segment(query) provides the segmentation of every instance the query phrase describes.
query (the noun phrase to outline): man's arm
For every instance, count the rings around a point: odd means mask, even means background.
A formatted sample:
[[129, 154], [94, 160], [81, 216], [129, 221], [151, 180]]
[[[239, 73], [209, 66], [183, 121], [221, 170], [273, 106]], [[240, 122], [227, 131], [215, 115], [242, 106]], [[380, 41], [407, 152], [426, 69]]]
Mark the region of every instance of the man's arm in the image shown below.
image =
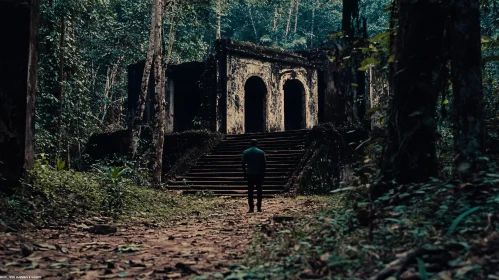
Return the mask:
[[243, 152], [242, 165], [244, 177], [244, 179], [247, 179], [246, 170], [246, 162], [245, 155]]
[[266, 169], [266, 160], [265, 153], [263, 153], [262, 159], [262, 163], [263, 175], [262, 173], [263, 177], [265, 177]]

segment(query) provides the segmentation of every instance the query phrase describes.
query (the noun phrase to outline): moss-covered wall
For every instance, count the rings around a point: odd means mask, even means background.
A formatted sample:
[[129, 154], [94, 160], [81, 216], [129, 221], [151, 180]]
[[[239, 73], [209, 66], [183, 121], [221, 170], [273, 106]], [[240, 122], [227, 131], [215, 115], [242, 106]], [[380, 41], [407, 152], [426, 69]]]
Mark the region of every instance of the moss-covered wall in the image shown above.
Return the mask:
[[303, 85], [304, 91], [303, 104], [304, 128], [311, 128], [318, 123], [318, 70], [306, 59], [296, 54], [276, 49], [272, 49], [245, 43], [226, 40], [218, 42], [217, 54], [218, 66], [218, 89], [217, 104], [219, 104], [217, 114], [217, 130], [223, 133], [232, 134], [240, 134], [245, 133], [245, 85], [249, 78], [256, 76], [264, 82], [267, 90], [264, 108], [265, 121], [264, 128], [266, 132], [284, 131], [284, 83], [289, 80], [298, 80]]
[[[192, 130], [179, 133], [169, 133], [165, 134], [163, 157], [163, 171], [166, 179], [185, 174], [200, 156], [208, 152], [223, 139], [223, 135], [219, 133], [206, 130]], [[97, 134], [91, 136], [87, 145], [86, 151], [91, 158], [91, 163], [100, 160], [108, 159], [112, 160], [116, 159], [125, 158], [127, 155], [129, 143], [129, 131], [123, 130], [111, 133]], [[150, 140], [151, 135], [149, 129], [143, 129], [141, 136], [142, 139]], [[122, 162], [117, 159], [117, 163]]]
[[309, 134], [307, 149], [304, 157], [286, 186], [290, 193], [310, 195], [311, 194], [325, 194], [343, 185], [348, 185], [354, 178], [353, 174], [357, 164], [361, 162], [362, 150], [358, 149], [359, 145], [368, 139], [369, 135], [368, 131], [361, 127], [349, 126], [351, 127], [336, 127], [329, 123], [325, 123], [313, 128]]

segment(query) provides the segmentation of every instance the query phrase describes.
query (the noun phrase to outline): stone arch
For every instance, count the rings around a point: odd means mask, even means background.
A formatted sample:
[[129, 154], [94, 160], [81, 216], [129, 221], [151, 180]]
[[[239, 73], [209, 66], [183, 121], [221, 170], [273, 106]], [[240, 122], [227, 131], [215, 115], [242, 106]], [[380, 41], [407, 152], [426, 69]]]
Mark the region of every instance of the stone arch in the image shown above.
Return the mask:
[[267, 95], [269, 94], [269, 90], [266, 82], [260, 76], [256, 75], [249, 75], [244, 81], [244, 129], [245, 133], [264, 132], [266, 131], [267, 105]]
[[309, 128], [308, 119], [309, 94], [310, 90], [307, 86], [307, 81], [304, 76], [293, 70], [284, 73], [281, 77], [279, 87], [279, 91], [283, 108], [282, 113], [282, 126], [284, 130], [292, 130]]

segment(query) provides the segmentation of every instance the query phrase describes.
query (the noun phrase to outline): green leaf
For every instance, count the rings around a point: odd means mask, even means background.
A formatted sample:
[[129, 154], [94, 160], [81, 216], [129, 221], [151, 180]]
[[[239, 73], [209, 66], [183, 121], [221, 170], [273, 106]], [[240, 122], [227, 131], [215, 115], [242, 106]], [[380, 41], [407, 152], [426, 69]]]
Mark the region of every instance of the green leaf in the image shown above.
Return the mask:
[[458, 216], [452, 223], [447, 232], [446, 235], [451, 235], [455, 230], [459, 223], [467, 216], [480, 209], [480, 206], [475, 206], [477, 207], [472, 208]]
[[397, 219], [391, 218], [385, 218], [385, 220], [397, 223], [402, 224], [402, 221]]
[[371, 39], [369, 40], [372, 42], [378, 42], [382, 41], [382, 40], [390, 35], [390, 31], [378, 34]]
[[428, 279], [428, 275], [426, 269], [425, 264], [422, 259], [418, 258], [416, 258], [418, 264], [418, 268], [419, 276], [421, 280], [426, 280]]
[[36, 262], [32, 262], [30, 266], [27, 267], [27, 269], [35, 269], [39, 267], [39, 264]]
[[60, 171], [64, 169], [66, 164], [66, 162], [65, 161], [60, 159], [59, 157], [56, 162], [56, 165], [57, 171]]

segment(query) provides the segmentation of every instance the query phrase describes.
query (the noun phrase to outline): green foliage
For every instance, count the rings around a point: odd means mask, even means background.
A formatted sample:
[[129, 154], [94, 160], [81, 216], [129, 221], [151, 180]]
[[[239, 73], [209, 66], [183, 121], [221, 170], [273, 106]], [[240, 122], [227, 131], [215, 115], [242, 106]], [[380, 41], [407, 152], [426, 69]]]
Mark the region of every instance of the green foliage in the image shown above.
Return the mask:
[[106, 195], [103, 202], [106, 208], [106, 212], [109, 214], [114, 215], [123, 208], [128, 190], [125, 184], [127, 183], [123, 180], [123, 176], [128, 170], [127, 168], [119, 167], [112, 167], [100, 172], [106, 175], [107, 180], [105, 190]]
[[73, 223], [80, 218], [107, 215], [119, 220], [126, 222], [137, 220], [159, 222], [177, 218], [184, 218], [193, 214], [206, 213], [205, 209], [211, 209], [219, 200], [207, 194], [196, 196], [184, 196], [176, 194], [138, 186], [130, 179], [134, 176], [133, 169], [126, 167], [112, 167], [100, 165], [100, 170], [95, 168], [90, 172], [76, 172], [72, 170], [60, 170], [50, 165], [46, 155], [41, 155], [36, 161], [34, 169], [30, 172], [30, 180], [15, 190], [15, 194], [11, 196], [0, 195], [0, 206], [2, 210], [0, 214], [0, 229], [9, 229], [32, 224], [36, 226], [65, 225]]
[[473, 208], [472, 208], [458, 216], [452, 223], [447, 232], [446, 235], [450, 235], [453, 234], [459, 223], [467, 216], [480, 209], [480, 208], [481, 207], [477, 206]]
[[418, 258], [416, 258], [418, 265], [419, 277], [420, 275], [421, 280], [427, 280], [428, 278], [428, 277], [424, 261], [422, 259]]
[[66, 164], [67, 163], [59, 158], [57, 158], [56, 165], [56, 170], [59, 171], [63, 170], [65, 168]]

